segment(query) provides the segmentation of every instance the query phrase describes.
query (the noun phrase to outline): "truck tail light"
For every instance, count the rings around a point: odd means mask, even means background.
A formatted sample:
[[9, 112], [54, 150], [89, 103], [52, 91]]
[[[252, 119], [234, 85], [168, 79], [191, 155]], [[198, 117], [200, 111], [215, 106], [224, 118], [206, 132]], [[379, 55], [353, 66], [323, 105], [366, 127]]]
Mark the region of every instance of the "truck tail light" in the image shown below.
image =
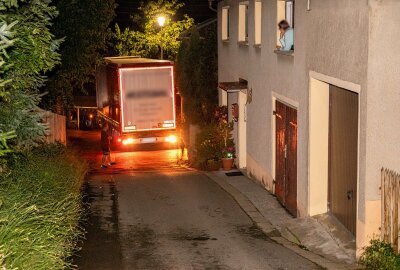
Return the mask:
[[171, 135], [165, 138], [166, 143], [167, 142], [172, 143], [177, 143], [178, 139], [177, 136], [173, 135]]
[[126, 138], [128, 139], [124, 139], [122, 142], [123, 145], [127, 145], [132, 144], [134, 143], [134, 139], [132, 138]]

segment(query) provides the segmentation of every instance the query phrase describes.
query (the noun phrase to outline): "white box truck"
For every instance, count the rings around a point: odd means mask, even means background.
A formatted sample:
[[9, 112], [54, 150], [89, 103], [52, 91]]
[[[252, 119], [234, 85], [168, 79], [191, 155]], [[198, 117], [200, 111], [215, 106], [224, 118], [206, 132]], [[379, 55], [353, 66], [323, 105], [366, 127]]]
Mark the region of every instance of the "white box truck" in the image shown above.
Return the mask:
[[125, 146], [133, 144], [150, 143], [161, 143], [176, 144], [178, 139], [176, 132], [176, 118], [174, 74], [174, 67], [173, 62], [164, 60], [158, 60], [135, 57], [106, 57], [105, 64], [97, 68], [96, 85], [98, 112], [98, 116], [109, 122], [112, 126], [115, 132], [113, 136], [113, 142]]

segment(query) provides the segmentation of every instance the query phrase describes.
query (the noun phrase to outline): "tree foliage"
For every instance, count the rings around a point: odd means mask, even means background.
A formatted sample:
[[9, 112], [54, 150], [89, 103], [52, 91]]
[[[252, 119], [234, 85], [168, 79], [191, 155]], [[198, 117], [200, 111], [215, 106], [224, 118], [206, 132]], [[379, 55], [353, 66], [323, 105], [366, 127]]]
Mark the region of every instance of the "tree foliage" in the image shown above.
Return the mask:
[[[135, 29], [128, 28], [121, 30], [117, 24], [115, 28], [116, 50], [119, 55], [126, 55], [139, 56], [151, 58], [158, 58], [160, 54], [160, 47], [161, 45], [167, 58], [174, 60], [179, 49], [181, 41], [178, 39], [182, 33], [192, 27], [194, 20], [187, 15], [181, 20], [176, 20], [177, 11], [185, 5], [177, 0], [156, 0], [149, 1], [145, 4], [142, 2], [138, 13], [132, 18], [136, 26]], [[161, 28], [158, 23], [157, 19], [160, 15], [166, 17], [165, 25]]]
[[62, 44], [60, 50], [62, 57], [62, 64], [57, 67], [56, 70], [49, 75], [49, 80], [44, 90], [49, 93], [45, 96], [45, 106], [50, 109], [54, 109], [57, 101], [61, 100], [64, 107], [72, 106], [72, 95], [81, 95], [87, 92], [87, 86], [94, 85], [96, 66], [102, 59], [107, 50], [108, 45], [108, 41], [111, 36], [111, 30], [109, 26], [115, 15], [115, 0], [59, 0], [55, 2], [60, 14], [55, 21], [52, 30], [57, 38], [64, 38], [65, 40]]
[[217, 58], [217, 43], [216, 24], [212, 24], [200, 30], [194, 27], [189, 31], [190, 36], [182, 44], [178, 53], [176, 66], [177, 70], [176, 75], [178, 88], [183, 98], [183, 107], [186, 122], [193, 124], [207, 124], [211, 122], [213, 118], [213, 113], [218, 101], [217, 88]]
[[[38, 106], [41, 96], [38, 89], [45, 83], [45, 73], [53, 69], [60, 60], [60, 56], [57, 51], [61, 41], [54, 38], [49, 29], [53, 20], [58, 14], [54, 6], [50, 6], [50, 0], [34, 0], [30, 1], [24, 0], [17, 1], [13, 0], [2, 0], [0, 4], [0, 26], [2, 33], [2, 48], [0, 72], [2, 80], [0, 82], [0, 133], [10, 134], [14, 130], [17, 137], [13, 140], [14, 149], [29, 149], [45, 137], [46, 126], [41, 123], [42, 113]], [[12, 48], [4, 48], [12, 44]]]
[[[12, 29], [16, 22], [8, 24], [4, 21], [0, 23], [0, 82], [0, 99], [5, 98], [9, 95], [5, 87], [11, 80], [4, 80], [2, 75], [4, 71], [7, 67], [6, 64], [7, 52], [6, 50], [14, 43]], [[3, 163], [6, 161], [2, 158], [7, 154], [11, 152], [11, 150], [6, 142], [16, 136], [14, 130], [5, 132], [0, 129], [0, 172], [2, 171]], [[5, 4], [0, 2], [1, 4]]]

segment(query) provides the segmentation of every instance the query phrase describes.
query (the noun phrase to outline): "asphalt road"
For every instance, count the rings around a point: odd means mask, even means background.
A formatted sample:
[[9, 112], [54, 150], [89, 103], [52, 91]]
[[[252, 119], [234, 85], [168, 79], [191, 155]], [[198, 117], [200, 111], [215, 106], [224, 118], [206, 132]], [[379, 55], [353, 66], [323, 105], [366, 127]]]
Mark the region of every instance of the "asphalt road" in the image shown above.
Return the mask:
[[209, 178], [198, 172], [186, 170], [177, 165], [178, 151], [157, 149], [123, 153], [114, 153], [116, 167], [103, 170], [98, 169], [100, 155], [96, 149], [97, 135], [92, 133], [75, 133], [72, 143], [82, 149], [82, 153], [90, 162], [93, 170], [85, 189], [89, 206], [88, 220], [85, 225], [87, 232], [87, 236], [75, 261], [79, 268], [88, 270], [117, 269], [249, 269], [253, 270], [264, 269], [321, 269], [310, 262], [272, 241], [257, 228], [232, 198]]

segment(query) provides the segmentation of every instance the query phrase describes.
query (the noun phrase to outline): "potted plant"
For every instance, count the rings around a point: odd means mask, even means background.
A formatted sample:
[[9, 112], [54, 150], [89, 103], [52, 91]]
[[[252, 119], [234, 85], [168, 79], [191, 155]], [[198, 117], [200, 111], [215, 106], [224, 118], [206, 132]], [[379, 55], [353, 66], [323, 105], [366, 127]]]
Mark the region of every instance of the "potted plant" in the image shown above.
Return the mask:
[[225, 171], [228, 171], [232, 169], [234, 161], [235, 155], [235, 148], [232, 146], [224, 148], [223, 153], [222, 162], [222, 166]]
[[219, 170], [221, 167], [221, 163], [223, 163], [222, 167], [226, 170], [232, 169], [235, 156], [235, 148], [232, 136], [233, 127], [234, 123], [228, 121], [228, 113], [227, 106], [222, 106], [216, 108], [214, 117], [212, 121], [202, 127], [196, 138], [195, 148], [196, 150], [196, 166], [203, 170]]
[[235, 155], [235, 149], [234, 142], [232, 137], [233, 125], [233, 121], [229, 122], [228, 119], [227, 108], [225, 105], [224, 107], [220, 107], [219, 112], [219, 121], [218, 128], [220, 135], [222, 139], [222, 165], [224, 170], [231, 170], [233, 166]]

